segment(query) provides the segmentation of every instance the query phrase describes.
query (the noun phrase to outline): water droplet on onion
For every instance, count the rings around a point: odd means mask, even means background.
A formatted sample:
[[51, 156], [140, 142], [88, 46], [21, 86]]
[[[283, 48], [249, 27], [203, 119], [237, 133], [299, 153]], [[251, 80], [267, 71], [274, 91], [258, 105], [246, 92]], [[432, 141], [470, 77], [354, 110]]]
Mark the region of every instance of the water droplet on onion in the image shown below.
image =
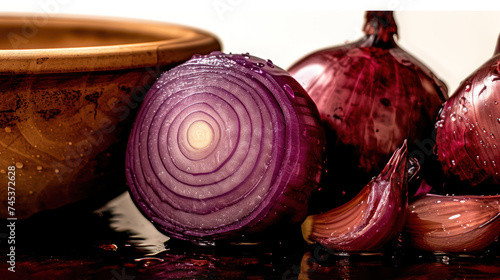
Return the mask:
[[461, 97], [459, 100], [459, 104], [461, 105], [465, 105], [467, 103], [467, 99], [465, 97]]
[[16, 162], [15, 164], [16, 168], [19, 168], [20, 169], [24, 167], [23, 163], [19, 162]]
[[413, 66], [413, 63], [410, 61], [406, 59], [402, 59], [401, 62], [402, 65], [407, 66]]
[[467, 92], [471, 90], [471, 82], [470, 81], [466, 81], [465, 90]]
[[153, 257], [143, 257], [145, 258], [139, 258], [134, 260], [137, 262], [138, 262], [138, 266], [145, 268], [158, 263], [164, 262], [164, 259]]
[[5, 127], [5, 131], [6, 133], [10, 133], [12, 131], [10, 127]]
[[293, 89], [289, 86], [291, 85], [285, 84], [283, 87], [285, 91], [289, 96], [293, 98], [295, 97]]
[[268, 59], [266, 64], [270, 67], [273, 68], [274, 68], [274, 66], [273, 62], [269, 59]]
[[456, 114], [454, 111], [450, 116], [451, 121], [454, 121], [452, 122], [456, 121]]
[[342, 107], [336, 107], [334, 111], [333, 118], [341, 120], [343, 120], [344, 116], [344, 112]]

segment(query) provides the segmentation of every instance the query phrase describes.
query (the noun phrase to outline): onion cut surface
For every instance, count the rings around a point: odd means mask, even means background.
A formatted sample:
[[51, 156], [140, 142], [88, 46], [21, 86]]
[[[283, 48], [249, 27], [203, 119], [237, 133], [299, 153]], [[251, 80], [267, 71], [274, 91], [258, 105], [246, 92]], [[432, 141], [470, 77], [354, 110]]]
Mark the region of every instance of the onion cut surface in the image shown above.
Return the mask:
[[261, 232], [272, 225], [282, 222], [300, 223], [307, 214], [307, 200], [319, 181], [321, 166], [321, 155], [324, 144], [324, 133], [316, 107], [305, 91], [287, 72], [268, 61], [246, 54], [238, 55], [214, 52], [205, 56], [197, 55], [185, 63], [163, 74], [148, 92], [136, 119], [127, 148], [126, 173], [131, 195], [143, 214], [153, 222], [157, 228], [175, 238], [187, 240], [213, 240], [245, 233]]

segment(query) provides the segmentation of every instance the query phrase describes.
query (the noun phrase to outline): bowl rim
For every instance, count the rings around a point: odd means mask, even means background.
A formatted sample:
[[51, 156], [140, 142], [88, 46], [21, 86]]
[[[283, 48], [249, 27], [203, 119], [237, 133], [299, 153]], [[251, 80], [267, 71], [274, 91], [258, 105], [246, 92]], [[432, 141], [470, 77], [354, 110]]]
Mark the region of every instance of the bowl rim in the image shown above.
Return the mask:
[[[82, 27], [104, 28], [102, 30], [116, 30], [132, 32], [145, 32], [161, 38], [165, 36], [165, 40], [159, 40], [111, 45], [76, 47], [33, 49], [0, 49], [0, 75], [86, 72], [129, 69], [162, 66], [180, 63], [190, 58], [195, 54], [208, 53], [212, 51], [221, 49], [221, 42], [215, 35], [203, 30], [192, 27], [165, 22], [111, 17], [89, 16], [55, 15], [51, 14], [45, 26], [64, 26], [70, 24], [77, 24]], [[43, 14], [33, 13], [29, 14], [23, 13], [0, 13], [0, 24], [19, 24], [19, 28], [26, 23], [26, 19], [33, 18]]]

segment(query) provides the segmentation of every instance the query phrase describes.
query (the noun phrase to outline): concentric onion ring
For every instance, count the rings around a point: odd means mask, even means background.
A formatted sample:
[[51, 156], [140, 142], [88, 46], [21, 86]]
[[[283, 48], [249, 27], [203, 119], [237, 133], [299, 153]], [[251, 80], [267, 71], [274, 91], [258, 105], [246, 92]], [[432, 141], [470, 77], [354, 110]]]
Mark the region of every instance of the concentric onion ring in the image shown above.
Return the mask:
[[307, 200], [311, 192], [318, 185], [324, 136], [316, 107], [296, 81], [283, 70], [270, 62], [248, 55], [231, 55], [215, 52], [206, 56], [195, 56], [189, 61], [163, 74], [147, 94], [138, 115], [129, 140], [127, 152], [127, 178], [132, 196], [140, 209], [158, 228], [173, 237], [183, 239], [218, 239], [253, 227], [251, 231], [261, 231], [278, 220], [299, 222], [306, 216]]

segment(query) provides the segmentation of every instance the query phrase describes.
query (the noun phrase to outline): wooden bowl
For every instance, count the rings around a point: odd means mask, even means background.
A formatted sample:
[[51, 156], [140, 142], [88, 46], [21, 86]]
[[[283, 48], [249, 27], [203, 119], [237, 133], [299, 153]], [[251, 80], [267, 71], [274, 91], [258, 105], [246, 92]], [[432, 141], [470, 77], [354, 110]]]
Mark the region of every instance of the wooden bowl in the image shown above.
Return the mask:
[[[203, 54], [220, 49], [220, 44], [214, 36], [198, 30], [164, 23], [94, 18], [67, 18], [52, 16], [43, 21], [32, 15], [0, 15], [0, 50], [0, 183], [0, 218], [12, 217], [25, 218], [43, 210], [52, 209], [124, 188], [124, 157], [127, 140], [134, 114], [151, 84], [164, 71], [188, 59], [194, 54]], [[7, 206], [12, 206], [10, 213]]]

